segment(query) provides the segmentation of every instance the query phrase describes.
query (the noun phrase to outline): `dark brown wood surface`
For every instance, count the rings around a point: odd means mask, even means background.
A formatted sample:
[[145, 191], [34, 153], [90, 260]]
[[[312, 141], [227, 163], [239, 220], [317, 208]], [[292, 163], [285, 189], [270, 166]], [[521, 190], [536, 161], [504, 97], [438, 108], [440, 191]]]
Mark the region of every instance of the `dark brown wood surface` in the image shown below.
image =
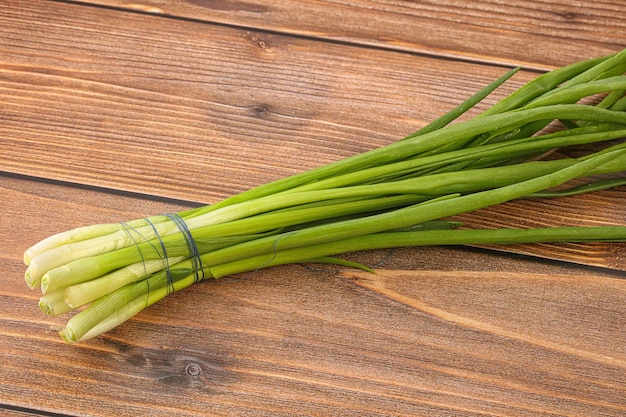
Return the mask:
[[[70, 1], [10, 0], [0, 3], [0, 259], [5, 284], [0, 287], [0, 412], [10, 415], [169, 416], [174, 415], [229, 415], [620, 416], [626, 414], [626, 320], [622, 311], [626, 300], [626, 246], [618, 244], [516, 246], [505, 252], [474, 248], [422, 248], [349, 254], [345, 257], [377, 267], [376, 276], [333, 267], [286, 266], [200, 284], [171, 296], [103, 336], [77, 346], [64, 344], [56, 333], [68, 317], [47, 317], [36, 308], [39, 294], [24, 285], [23, 250], [48, 235], [82, 225], [118, 221], [208, 204], [259, 184], [392, 142], [435, 118], [514, 65], [525, 68], [477, 109], [483, 109], [542, 71], [582, 59], [618, 51], [626, 47], [626, 11], [620, 0], [585, 3], [574, 1], [343, 1]], [[462, 217], [471, 226], [625, 223], [626, 191], [623, 187], [594, 195], [542, 202], [521, 201]]]

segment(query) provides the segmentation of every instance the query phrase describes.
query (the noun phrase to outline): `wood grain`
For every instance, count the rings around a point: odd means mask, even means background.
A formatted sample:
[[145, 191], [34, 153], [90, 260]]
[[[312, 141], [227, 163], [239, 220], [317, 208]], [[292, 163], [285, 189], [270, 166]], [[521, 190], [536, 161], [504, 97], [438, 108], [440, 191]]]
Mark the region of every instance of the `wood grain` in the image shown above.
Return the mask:
[[[0, 3], [0, 235], [0, 415], [116, 416], [291, 416], [295, 415], [388, 416], [623, 416], [626, 412], [626, 359], [623, 308], [626, 298], [624, 273], [571, 262], [623, 269], [625, 245], [540, 245], [511, 247], [516, 253], [457, 247], [406, 248], [346, 254], [345, 258], [377, 268], [376, 276], [332, 267], [293, 265], [207, 282], [171, 296], [106, 335], [76, 346], [63, 345], [56, 332], [69, 317], [46, 317], [37, 308], [38, 293], [25, 287], [23, 249], [48, 235], [82, 225], [118, 221], [187, 208], [214, 201], [265, 182], [391, 142], [430, 121], [514, 65], [528, 66], [483, 105], [482, 109], [545, 69], [624, 48], [624, 12], [619, 0], [583, 4], [575, 1], [302, 1], [82, 1], [7, 0]], [[576, 222], [623, 224], [625, 190], [621, 189], [545, 203], [522, 201], [464, 216], [468, 227], [523, 226]]]
[[[504, 272], [457, 272], [443, 273], [439, 271], [385, 271], [375, 275], [358, 272], [345, 274], [365, 287], [439, 320], [443, 326], [449, 325], [492, 335], [496, 339], [505, 339], [513, 346], [522, 343], [528, 349], [544, 352], [534, 357], [511, 382], [518, 388], [542, 395], [548, 394], [542, 387], [543, 378], [534, 372], [563, 376], [557, 369], [563, 369], [567, 375], [562, 381], [585, 378], [585, 394], [580, 391], [573, 395], [580, 399], [590, 394], [584, 402], [597, 405], [604, 404], [607, 411], [573, 410], [568, 412], [594, 415], [623, 412], [626, 405], [622, 396], [626, 363], [626, 355], [623, 330], [626, 324], [615, 302], [623, 299], [626, 289], [623, 279], [601, 280], [587, 276], [568, 276], [529, 274], [508, 274]], [[479, 375], [498, 373], [499, 365], [486, 363], [484, 368], [472, 369]], [[614, 376], [593, 381], [590, 377], [609, 369]], [[483, 349], [467, 347], [466, 352], [480, 356], [486, 353]], [[587, 300], [598, 296], [607, 303], [588, 305]], [[509, 357], [513, 364], [525, 360], [512, 351]], [[520, 387], [518, 377], [527, 373], [527, 388]], [[502, 375], [499, 384], [506, 385], [506, 376]], [[547, 409], [536, 409], [537, 413], [550, 411]], [[516, 302], [507, 298], [514, 293]], [[610, 386], [617, 390], [609, 395]], [[542, 363], [543, 359], [548, 359], [549, 363]], [[601, 392], [602, 396], [591, 398]], [[600, 341], [603, 347], [597, 348]]]
[[[395, 141], [442, 114], [503, 73], [503, 69], [471, 63], [450, 62], [389, 51], [373, 50], [220, 26], [64, 4], [48, 10], [32, 2], [11, 2], [1, 5], [5, 10], [0, 16], [0, 53], [7, 58], [0, 79], [0, 93], [5, 98], [0, 137], [4, 171], [195, 201], [214, 202], [244, 189]], [[501, 91], [499, 98], [534, 76], [524, 72]], [[48, 22], [33, 28], [32, 21]], [[26, 31], [28, 37], [15, 36]], [[88, 36], [86, 42], [75, 42]]]
[[596, 1], [588, 3], [572, 0], [549, 2], [538, 0], [513, 0], [509, 1], [479, 0], [470, 2], [453, 0], [435, 1], [326, 1], [292, 0], [264, 1], [148, 0], [140, 2], [128, 2], [124, 0], [90, 0], [89, 2], [164, 16], [174, 16], [232, 25], [253, 27], [270, 31], [431, 55], [510, 65], [523, 65], [543, 69], [561, 66], [576, 60], [610, 53], [626, 44], [626, 13], [621, 0]]
[[[37, 293], [24, 288], [20, 249], [48, 227], [63, 229], [78, 224], [88, 215], [106, 221], [184, 207], [185, 203], [150, 199], [51, 182], [44, 183], [14, 176], [4, 176], [0, 190], [3, 213], [9, 213], [16, 229], [0, 232], [4, 268], [8, 281], [0, 290], [1, 407], [12, 406], [70, 415], [85, 414], [105, 416], [226, 415], [504, 415], [529, 416], [541, 414], [620, 416], [624, 411], [626, 356], [621, 309], [626, 297], [626, 280], [599, 270], [584, 271], [565, 264], [538, 263], [533, 259], [458, 248], [419, 248], [349, 254], [348, 259], [381, 266], [376, 275], [320, 267], [294, 265], [203, 283], [167, 298], [104, 336], [76, 346], [63, 345], [55, 332], [68, 317], [46, 317], [36, 309]], [[46, 207], [45, 221], [37, 212]]]
[[[0, 136], [3, 171], [191, 201], [213, 202], [255, 186], [394, 141], [443, 113], [500, 74], [503, 70], [474, 63], [454, 63], [390, 51], [367, 50], [366, 61], [360, 48], [192, 22], [63, 4], [49, 12], [32, 3], [9, 2], [3, 15], [4, 55], [11, 58], [0, 79], [0, 93], [5, 97]], [[603, 258], [604, 247], [582, 246], [590, 252], [582, 256], [577, 244], [572, 251], [558, 246], [509, 248], [531, 254], [623, 269], [623, 247]], [[575, 224], [587, 215], [587, 208], [603, 203], [592, 199], [577, 209], [575, 204], [554, 202], [550, 210]], [[619, 224], [626, 210], [617, 198], [595, 223]], [[478, 108], [484, 108], [535, 75], [524, 72]], [[462, 218], [471, 227], [495, 224], [489, 212]], [[511, 227], [519, 226], [518, 213], [532, 214], [533, 206], [524, 202], [521, 210], [505, 211]], [[62, 58], [52, 58], [48, 49], [51, 41]], [[86, 33], [98, 34], [77, 45], [75, 41]], [[49, 22], [33, 31], [31, 19]], [[29, 38], [16, 38], [13, 33], [30, 30]], [[120, 26], [133, 28], [132, 33], [118, 30]], [[142, 42], [128, 49], [134, 38]]]

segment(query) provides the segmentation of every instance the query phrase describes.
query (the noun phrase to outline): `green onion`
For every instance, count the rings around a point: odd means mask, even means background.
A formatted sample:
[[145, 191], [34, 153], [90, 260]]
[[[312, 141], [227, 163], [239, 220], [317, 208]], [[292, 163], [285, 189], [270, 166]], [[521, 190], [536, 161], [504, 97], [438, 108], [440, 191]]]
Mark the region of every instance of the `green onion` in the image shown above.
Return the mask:
[[[60, 335], [68, 342], [84, 341], [112, 329], [168, 295], [201, 281], [283, 264], [308, 262], [327, 263], [370, 270], [367, 266], [333, 257], [347, 252], [407, 246], [539, 243], [552, 242], [626, 242], [626, 226], [566, 227], [526, 229], [503, 228], [491, 230], [459, 229], [460, 223], [448, 219], [452, 216], [522, 198], [552, 198], [594, 192], [626, 184], [626, 144], [620, 140], [626, 137], [626, 51], [580, 62], [540, 75], [481, 114], [462, 122], [456, 120], [515, 74], [520, 68], [513, 69], [434, 122], [394, 143], [240, 193], [215, 204], [177, 213], [117, 223], [86, 226], [52, 236], [25, 250], [26, 285], [43, 290], [39, 305], [46, 314], [59, 315], [77, 310]], [[592, 144], [599, 150], [576, 158], [541, 159], [541, 155], [563, 148]]]

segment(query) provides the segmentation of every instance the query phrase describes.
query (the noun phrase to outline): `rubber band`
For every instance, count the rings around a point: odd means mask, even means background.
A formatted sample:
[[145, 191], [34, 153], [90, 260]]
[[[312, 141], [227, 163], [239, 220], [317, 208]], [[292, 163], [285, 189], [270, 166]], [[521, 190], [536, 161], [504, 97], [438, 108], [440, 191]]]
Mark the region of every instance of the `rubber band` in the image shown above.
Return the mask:
[[[146, 266], [146, 261], [139, 244], [144, 242], [150, 245], [163, 263], [163, 268], [166, 274], [167, 284], [167, 294], [169, 295], [175, 291], [173, 277], [165, 243], [160, 235], [156, 226], [148, 217], [143, 219], [152, 227], [154, 234], [160, 245], [160, 250], [152, 241], [141, 234], [138, 230], [124, 222], [120, 222], [125, 232], [134, 242], [139, 252], [146, 276], [149, 275]], [[188, 251], [194, 271], [195, 276], [194, 281], [199, 282], [205, 278], [201, 256], [195, 241], [189, 228], [182, 217], [175, 213], [163, 215], [172, 221], [177, 227], [183, 236], [187, 245]], [[141, 238], [143, 242], [140, 242], [137, 237]]]
[[149, 218], [144, 219], [150, 224], [154, 231], [156, 237], [159, 240], [162, 252], [162, 256], [155, 247], [151, 244], [163, 262], [166, 273], [167, 281], [167, 295], [174, 293], [174, 288], [172, 275], [169, 263], [169, 259], [165, 245], [156, 227]]
[[146, 262], [144, 258], [143, 253], [140, 248], [139, 244], [131, 232], [131, 231], [134, 232], [140, 236], [146, 241], [145, 237], [142, 236], [136, 229], [125, 222], [120, 222], [119, 224], [123, 227], [124, 231], [130, 238], [134, 242], [137, 249], [141, 258], [141, 261], [144, 268], [145, 275], [147, 276], [148, 274], [146, 266]]
[[[160, 242], [162, 254], [158, 249], [148, 238], [143, 235], [135, 228], [129, 225], [125, 222], [120, 222], [125, 232], [134, 242], [140, 255], [146, 277], [149, 275], [147, 270], [145, 257], [141, 249], [140, 243], [134, 236], [133, 232], [138, 236], [146, 243], [151, 246], [154, 251], [159, 257], [163, 263], [167, 279], [167, 290], [168, 294], [172, 293], [174, 290], [173, 282], [167, 254], [164, 243], [161, 238], [154, 224], [147, 218], [145, 218], [146, 222], [150, 224], [156, 236]], [[146, 280], [148, 287], [148, 289], [145, 296], [149, 298], [150, 290], [150, 281]]]
[[181, 233], [185, 239], [193, 267], [195, 276], [194, 281], [196, 283], [204, 279], [205, 275], [200, 253], [193, 237], [191, 231], [182, 217], [175, 213], [171, 214], [167, 214], [166, 216], [175, 223]]

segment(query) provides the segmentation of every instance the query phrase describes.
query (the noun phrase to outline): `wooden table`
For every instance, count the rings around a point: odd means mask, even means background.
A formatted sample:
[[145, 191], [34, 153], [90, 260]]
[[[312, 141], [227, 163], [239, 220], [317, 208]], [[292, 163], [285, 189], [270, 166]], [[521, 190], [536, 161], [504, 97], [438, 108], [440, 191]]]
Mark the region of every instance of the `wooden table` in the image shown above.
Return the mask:
[[[90, 0], [82, 1], [5, 0], [0, 3], [0, 258], [4, 283], [0, 289], [0, 411], [3, 415], [176, 416], [198, 415], [443, 416], [626, 416], [626, 290], [624, 245], [544, 245], [510, 248], [508, 253], [477, 248], [419, 248], [345, 255], [378, 268], [377, 276], [334, 267], [286, 266], [200, 284], [167, 298], [111, 332], [79, 345], [65, 345], [56, 333], [68, 317], [45, 317], [36, 307], [39, 294], [24, 285], [22, 254], [27, 247], [50, 234], [86, 224], [120, 221], [209, 203], [269, 181], [392, 142], [445, 112], [514, 65], [525, 69], [478, 108], [483, 109], [543, 71], [583, 59], [619, 51], [626, 46], [626, 10], [623, 0], [584, 2], [572, 0], [321, 1], [258, 1]], [[527, 213], [525, 221], [559, 222], [547, 214], [569, 207], [567, 221], [624, 220], [626, 189], [620, 188], [590, 197], [564, 200], [549, 207], [527, 205], [515, 213]], [[465, 217], [470, 225], [496, 219], [511, 223], [511, 206]]]

